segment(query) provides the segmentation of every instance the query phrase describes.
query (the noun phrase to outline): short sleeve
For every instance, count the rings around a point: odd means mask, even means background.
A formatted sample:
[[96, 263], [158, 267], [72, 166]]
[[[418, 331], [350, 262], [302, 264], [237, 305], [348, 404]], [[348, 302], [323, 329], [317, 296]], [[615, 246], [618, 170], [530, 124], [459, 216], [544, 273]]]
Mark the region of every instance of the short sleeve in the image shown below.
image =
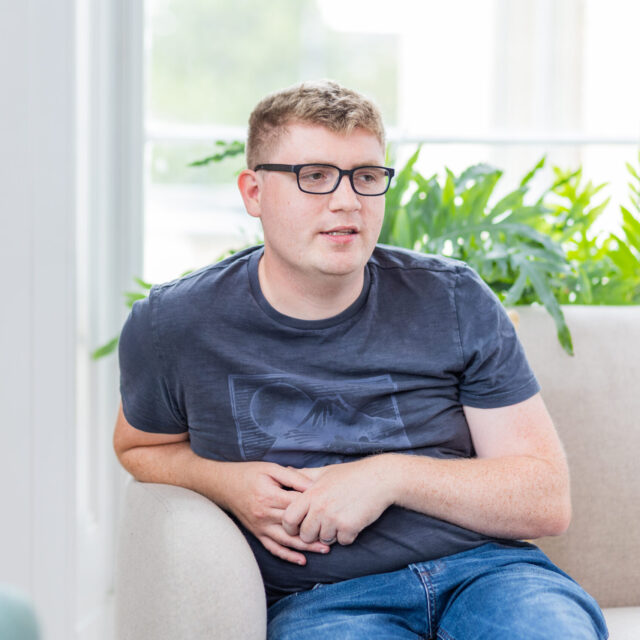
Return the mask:
[[124, 415], [128, 422], [136, 428], [148, 432], [170, 434], [183, 433], [189, 429], [178, 407], [171, 389], [176, 387], [167, 378], [166, 365], [160, 352], [160, 341], [156, 333], [153, 318], [152, 298], [156, 290], [152, 289], [148, 298], [136, 302], [123, 327], [119, 342], [120, 388]]
[[493, 408], [511, 405], [526, 400], [541, 389], [528, 363], [522, 346], [516, 334], [515, 328], [500, 301], [473, 269], [465, 266], [459, 271], [455, 291], [455, 301], [463, 366], [460, 378], [460, 402], [464, 405], [480, 408]]

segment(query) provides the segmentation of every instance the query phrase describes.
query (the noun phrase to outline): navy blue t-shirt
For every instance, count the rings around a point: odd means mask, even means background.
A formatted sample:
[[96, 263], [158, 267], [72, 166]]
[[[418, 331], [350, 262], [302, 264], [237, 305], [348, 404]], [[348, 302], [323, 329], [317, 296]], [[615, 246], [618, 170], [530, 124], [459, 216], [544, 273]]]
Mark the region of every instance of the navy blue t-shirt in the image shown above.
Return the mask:
[[[199, 456], [221, 461], [268, 461], [296, 467], [313, 467], [355, 460], [366, 455], [390, 452], [446, 458], [468, 458], [475, 454], [462, 406], [493, 408], [519, 403], [540, 391], [508, 316], [492, 292], [470, 267], [453, 260], [378, 245], [366, 267], [364, 285], [358, 300], [337, 316], [312, 322], [288, 317], [275, 310], [261, 293], [257, 267], [264, 248], [257, 246], [175, 281], [152, 288], [148, 299], [136, 302], [120, 337], [121, 393], [125, 417], [133, 427], [148, 432], [174, 434], [188, 431], [192, 448]], [[250, 532], [243, 529], [261, 569], [270, 602], [289, 593], [363, 575], [390, 571], [478, 546], [492, 538], [423, 514], [393, 505], [349, 546], [334, 545], [328, 555], [308, 553], [304, 568], [271, 555]]]

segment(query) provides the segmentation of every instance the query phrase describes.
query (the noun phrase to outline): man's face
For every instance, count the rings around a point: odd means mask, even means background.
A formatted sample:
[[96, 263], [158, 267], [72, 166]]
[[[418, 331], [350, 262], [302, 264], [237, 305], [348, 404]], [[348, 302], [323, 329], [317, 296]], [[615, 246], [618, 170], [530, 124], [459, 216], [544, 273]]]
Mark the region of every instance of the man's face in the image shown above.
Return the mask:
[[[265, 240], [265, 267], [278, 270], [294, 277], [298, 274], [309, 277], [361, 275], [378, 239], [384, 215], [384, 196], [361, 196], [353, 191], [348, 176], [343, 177], [336, 191], [321, 195], [305, 193], [299, 190], [295, 173], [256, 171], [260, 192], [258, 211], [252, 212], [261, 218]], [[384, 150], [374, 134], [359, 129], [347, 135], [337, 134], [321, 126], [300, 123], [292, 124], [263, 162], [285, 164], [322, 163], [334, 165], [344, 170], [366, 165], [384, 165]]]

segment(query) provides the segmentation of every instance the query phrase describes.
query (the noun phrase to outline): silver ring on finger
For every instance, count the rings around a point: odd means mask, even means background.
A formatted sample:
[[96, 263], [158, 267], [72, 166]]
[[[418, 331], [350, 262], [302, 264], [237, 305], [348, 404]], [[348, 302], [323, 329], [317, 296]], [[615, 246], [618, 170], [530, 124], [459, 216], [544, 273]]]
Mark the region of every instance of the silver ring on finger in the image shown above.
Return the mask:
[[334, 536], [333, 538], [327, 539], [319, 538], [319, 541], [325, 544], [330, 545], [336, 542], [337, 538]]

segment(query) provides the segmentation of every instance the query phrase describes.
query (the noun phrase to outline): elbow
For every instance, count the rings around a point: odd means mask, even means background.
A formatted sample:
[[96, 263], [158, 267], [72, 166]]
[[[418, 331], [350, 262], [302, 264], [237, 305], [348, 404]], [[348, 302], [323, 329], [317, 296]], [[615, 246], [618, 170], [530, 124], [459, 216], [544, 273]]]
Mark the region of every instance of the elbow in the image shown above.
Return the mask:
[[129, 456], [127, 455], [130, 449], [124, 446], [120, 443], [114, 443], [113, 448], [117, 459], [120, 464], [127, 472], [132, 473], [131, 466], [129, 460]]
[[538, 537], [551, 536], [559, 536], [567, 532], [572, 519], [572, 509], [570, 496], [568, 490], [561, 496], [559, 496], [549, 508], [545, 510], [545, 516], [540, 524], [542, 530]]
[[118, 460], [122, 466], [126, 468], [126, 467], [123, 461], [126, 452], [131, 448], [122, 436], [121, 432], [116, 428], [113, 438], [112, 443], [114, 452]]
[[559, 536], [566, 533], [570, 525], [572, 517], [571, 508], [560, 510], [548, 524], [549, 531], [544, 535], [551, 536]]
[[568, 489], [564, 498], [562, 506], [559, 510], [560, 512], [557, 518], [557, 531], [554, 535], [562, 535], [567, 531], [571, 523], [572, 517], [572, 508], [571, 499]]

